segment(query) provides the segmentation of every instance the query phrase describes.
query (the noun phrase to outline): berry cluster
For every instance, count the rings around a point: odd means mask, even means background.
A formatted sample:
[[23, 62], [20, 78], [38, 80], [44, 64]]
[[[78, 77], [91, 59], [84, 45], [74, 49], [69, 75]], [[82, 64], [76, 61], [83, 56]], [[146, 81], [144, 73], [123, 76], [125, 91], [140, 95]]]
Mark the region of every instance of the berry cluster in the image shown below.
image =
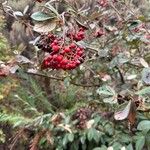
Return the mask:
[[52, 51], [52, 47], [51, 43], [59, 43], [57, 42], [61, 40], [59, 39], [58, 41], [58, 39], [55, 41], [56, 38], [57, 37], [52, 34], [47, 34], [49, 35], [42, 34], [39, 41], [37, 42], [36, 46], [43, 51], [51, 53]]
[[41, 67], [42, 67], [42, 69], [52, 68], [53, 69], [57, 69], [70, 70], [74, 69], [80, 65], [82, 63], [83, 63], [85, 55], [84, 54], [84, 49], [81, 47], [72, 42], [67, 45], [62, 45], [63, 41], [62, 38], [58, 38], [58, 37], [52, 34], [47, 34], [49, 35], [42, 35], [40, 40], [37, 44], [38, 48], [44, 51], [49, 53], [49, 54], [44, 60]]
[[89, 108], [81, 107], [83, 108], [78, 109], [73, 116], [73, 120], [77, 120], [78, 121], [76, 125], [77, 128], [82, 129], [86, 128], [86, 124], [88, 120], [90, 120], [92, 114], [92, 110]]
[[68, 32], [67, 36], [71, 39], [76, 41], [80, 41], [84, 39], [85, 37], [85, 29], [84, 28], [80, 28], [78, 32], [74, 33], [70, 32]]

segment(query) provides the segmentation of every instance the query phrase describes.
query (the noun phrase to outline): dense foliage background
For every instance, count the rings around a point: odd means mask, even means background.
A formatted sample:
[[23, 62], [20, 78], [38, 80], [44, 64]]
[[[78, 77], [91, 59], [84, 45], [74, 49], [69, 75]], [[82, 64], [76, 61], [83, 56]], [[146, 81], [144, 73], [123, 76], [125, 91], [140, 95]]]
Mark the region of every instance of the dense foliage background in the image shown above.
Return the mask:
[[150, 49], [150, 0], [47, 0], [39, 0], [35, 1], [25, 0], [11, 0], [5, 1], [0, 2], [0, 128], [0, 150], [95, 150], [150, 150]]

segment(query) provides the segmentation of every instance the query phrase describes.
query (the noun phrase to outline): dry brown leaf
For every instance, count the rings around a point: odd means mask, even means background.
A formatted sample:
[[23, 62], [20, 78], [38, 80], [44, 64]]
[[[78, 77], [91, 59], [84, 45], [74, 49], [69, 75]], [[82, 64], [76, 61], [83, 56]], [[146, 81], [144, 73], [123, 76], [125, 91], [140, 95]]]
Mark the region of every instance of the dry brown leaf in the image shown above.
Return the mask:
[[131, 126], [135, 124], [136, 116], [136, 107], [135, 102], [132, 101], [131, 103], [130, 110], [129, 114], [127, 118]]
[[43, 136], [46, 132], [46, 130], [45, 130], [38, 132], [34, 137], [31, 142], [30, 149], [31, 150], [38, 150], [38, 146], [39, 142]]
[[52, 21], [44, 23], [36, 23], [33, 29], [35, 31], [39, 33], [47, 33], [55, 29], [57, 24], [55, 20]]

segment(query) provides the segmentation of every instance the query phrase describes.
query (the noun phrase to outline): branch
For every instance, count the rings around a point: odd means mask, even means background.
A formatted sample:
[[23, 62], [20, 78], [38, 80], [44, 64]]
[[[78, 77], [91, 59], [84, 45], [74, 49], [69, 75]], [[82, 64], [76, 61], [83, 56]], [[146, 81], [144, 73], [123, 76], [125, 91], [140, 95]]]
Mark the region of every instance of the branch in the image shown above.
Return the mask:
[[[51, 79], [60, 81], [64, 81], [65, 78], [56, 77], [52, 76], [49, 76], [44, 74], [38, 73], [34, 73], [25, 71], [25, 73], [32, 75], [39, 76]], [[99, 84], [82, 84], [71, 81], [70, 80], [70, 84], [72, 84], [76, 86], [87, 87], [98, 87], [101, 85]]]
[[123, 85], [125, 82], [123, 75], [119, 67], [116, 66], [115, 68], [117, 69], [120, 76], [120, 78]]

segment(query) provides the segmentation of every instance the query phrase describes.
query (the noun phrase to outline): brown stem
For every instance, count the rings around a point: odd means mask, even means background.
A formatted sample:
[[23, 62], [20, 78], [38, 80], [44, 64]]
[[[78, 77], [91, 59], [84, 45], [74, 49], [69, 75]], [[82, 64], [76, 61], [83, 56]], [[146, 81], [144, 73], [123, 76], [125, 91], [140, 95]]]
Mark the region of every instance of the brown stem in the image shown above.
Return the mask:
[[[45, 74], [36, 73], [28, 72], [24, 72], [31, 75], [34, 75], [39, 76], [51, 79], [60, 81], [64, 81], [65, 78], [56, 77], [52, 76], [45, 75]], [[71, 81], [70, 80], [70, 84], [72, 84], [76, 86], [87, 87], [98, 87], [101, 85], [99, 84], [82, 84]]]
[[120, 76], [120, 78], [123, 85], [125, 82], [123, 75], [119, 67], [116, 66], [116, 70], [117, 69]]

